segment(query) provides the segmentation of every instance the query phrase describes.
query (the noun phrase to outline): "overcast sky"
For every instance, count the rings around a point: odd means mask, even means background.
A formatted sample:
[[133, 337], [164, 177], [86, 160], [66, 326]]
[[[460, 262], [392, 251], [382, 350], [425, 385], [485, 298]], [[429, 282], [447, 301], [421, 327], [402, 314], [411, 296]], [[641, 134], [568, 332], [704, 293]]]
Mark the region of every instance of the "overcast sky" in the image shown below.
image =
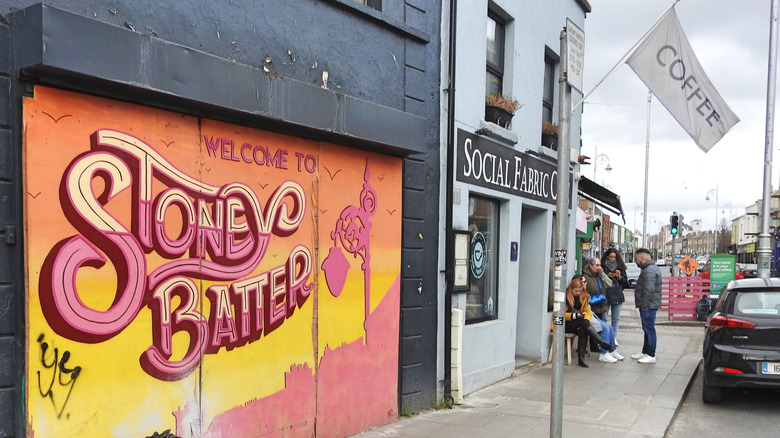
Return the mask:
[[[715, 190], [718, 195], [717, 218], [744, 216], [746, 207], [762, 197], [763, 185], [769, 34], [771, 0], [681, 0], [675, 7], [681, 25], [701, 65], [720, 94], [741, 120], [707, 154], [701, 150], [654, 96], [650, 108], [648, 218], [647, 232], [653, 234], [667, 222], [672, 211], [684, 214], [686, 222], [701, 218], [704, 229], [713, 229], [716, 221]], [[623, 64], [587, 98], [583, 114], [583, 153], [594, 159], [596, 152], [604, 155], [596, 167], [595, 181], [610, 188], [621, 197], [627, 228], [642, 230], [647, 119], [647, 88], [628, 65]], [[672, 4], [672, 0], [589, 0], [592, 8], [585, 21], [585, 58], [584, 91], [589, 92], [661, 15]], [[778, 165], [780, 139], [774, 139], [773, 168]], [[594, 180], [594, 165], [580, 167], [584, 176]], [[778, 187], [777, 177], [771, 178], [773, 190]], [[607, 158], [612, 170], [607, 173]]]

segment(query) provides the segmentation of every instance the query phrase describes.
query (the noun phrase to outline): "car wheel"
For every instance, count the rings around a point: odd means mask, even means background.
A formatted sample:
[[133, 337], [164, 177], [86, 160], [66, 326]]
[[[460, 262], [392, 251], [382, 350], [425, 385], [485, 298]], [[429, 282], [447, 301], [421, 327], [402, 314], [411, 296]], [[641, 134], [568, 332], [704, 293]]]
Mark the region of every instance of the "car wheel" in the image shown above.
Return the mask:
[[704, 403], [720, 403], [723, 398], [723, 388], [717, 386], [707, 385], [705, 382], [703, 385], [702, 397]]

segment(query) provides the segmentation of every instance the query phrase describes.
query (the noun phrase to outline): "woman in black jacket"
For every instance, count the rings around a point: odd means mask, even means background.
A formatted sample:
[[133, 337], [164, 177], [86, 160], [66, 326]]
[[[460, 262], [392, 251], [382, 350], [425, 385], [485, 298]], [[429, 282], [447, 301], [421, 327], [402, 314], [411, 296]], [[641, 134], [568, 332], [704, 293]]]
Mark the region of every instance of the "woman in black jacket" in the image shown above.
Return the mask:
[[625, 301], [624, 289], [629, 286], [626, 270], [626, 266], [619, 252], [613, 248], [609, 248], [602, 257], [601, 262], [603, 270], [612, 281], [612, 286], [605, 289], [605, 294], [609, 307], [609, 312], [611, 316], [611, 325], [616, 337], [618, 332], [620, 316], [623, 304]]

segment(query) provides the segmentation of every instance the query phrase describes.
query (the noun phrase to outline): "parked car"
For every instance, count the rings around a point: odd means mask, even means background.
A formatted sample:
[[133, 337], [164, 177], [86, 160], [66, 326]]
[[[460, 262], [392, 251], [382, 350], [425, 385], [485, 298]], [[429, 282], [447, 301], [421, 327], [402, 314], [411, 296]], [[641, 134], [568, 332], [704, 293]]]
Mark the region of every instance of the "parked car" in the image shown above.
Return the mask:
[[665, 258], [658, 258], [656, 262], [656, 265], [660, 266], [664, 266], [666, 265], [666, 261]]
[[698, 268], [698, 276], [706, 280], [710, 280], [710, 264], [709, 259], [706, 263]]
[[735, 267], [735, 273], [737, 279], [742, 278], [757, 278], [757, 264], [751, 264], [737, 263]]
[[700, 256], [696, 258], [696, 263], [700, 265], [702, 265], [706, 264], [709, 260], [709, 256]]
[[630, 263], [626, 263], [626, 274], [628, 279], [629, 287], [634, 288], [636, 284], [638, 277], [641, 272], [641, 268], [639, 268], [637, 264], [632, 262], [628, 262]]
[[703, 347], [704, 369], [704, 379], [702, 396], [705, 403], [718, 403], [722, 400], [726, 391], [731, 388], [769, 388], [780, 389], [780, 278], [761, 279], [754, 278], [731, 281], [724, 289], [706, 323]]

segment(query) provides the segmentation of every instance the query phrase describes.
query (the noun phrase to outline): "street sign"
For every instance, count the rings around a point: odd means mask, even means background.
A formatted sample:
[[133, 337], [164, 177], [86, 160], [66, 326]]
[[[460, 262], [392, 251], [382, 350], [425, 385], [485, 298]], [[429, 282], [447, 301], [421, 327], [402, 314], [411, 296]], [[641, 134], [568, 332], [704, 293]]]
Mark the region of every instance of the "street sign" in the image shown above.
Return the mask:
[[568, 52], [566, 70], [567, 73], [566, 78], [569, 85], [578, 91], [582, 92], [583, 88], [584, 64], [584, 52], [585, 36], [584, 32], [571, 21], [567, 19], [566, 36]]
[[678, 263], [677, 267], [688, 276], [690, 276], [695, 272], [699, 265], [694, 260], [687, 256]]

